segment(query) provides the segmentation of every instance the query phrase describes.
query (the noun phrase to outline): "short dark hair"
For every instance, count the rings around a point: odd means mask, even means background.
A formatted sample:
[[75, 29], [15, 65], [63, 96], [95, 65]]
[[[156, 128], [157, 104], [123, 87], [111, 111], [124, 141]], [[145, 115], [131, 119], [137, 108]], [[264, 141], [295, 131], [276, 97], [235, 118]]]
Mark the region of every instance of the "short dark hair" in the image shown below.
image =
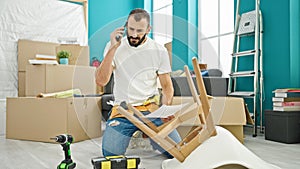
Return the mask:
[[133, 9], [129, 14], [127, 19], [127, 21], [129, 17], [133, 15], [135, 20], [138, 21], [139, 21], [144, 18], [146, 18], [147, 21], [150, 25], [150, 17], [149, 13], [145, 10], [141, 8], [135, 8], [137, 9]]

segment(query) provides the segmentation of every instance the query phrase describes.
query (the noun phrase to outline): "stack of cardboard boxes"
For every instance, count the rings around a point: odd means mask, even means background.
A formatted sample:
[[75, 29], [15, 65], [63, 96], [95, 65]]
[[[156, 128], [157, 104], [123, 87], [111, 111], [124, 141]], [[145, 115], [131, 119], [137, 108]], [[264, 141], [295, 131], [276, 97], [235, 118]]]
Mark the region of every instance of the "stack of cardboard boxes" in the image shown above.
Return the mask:
[[[89, 67], [89, 47], [72, 44], [62, 44], [24, 40], [18, 40], [18, 97], [12, 98], [7, 98], [7, 110], [6, 137], [12, 139], [17, 139], [48, 142], [54, 142], [49, 139], [60, 134], [71, 134], [75, 139], [75, 141], [80, 141], [92, 138], [100, 137], [101, 133], [101, 122], [100, 97], [83, 97], [61, 98], [37, 98], [36, 96], [41, 93], [49, 93], [63, 91], [73, 89], [80, 89], [83, 95], [91, 95], [96, 94], [96, 86], [94, 77], [95, 67]], [[36, 54], [50, 55], [54, 55], [61, 50], [67, 50], [71, 52], [71, 58], [69, 58], [69, 65], [50, 65], [46, 64], [38, 65], [30, 65], [28, 59], [34, 59]]]

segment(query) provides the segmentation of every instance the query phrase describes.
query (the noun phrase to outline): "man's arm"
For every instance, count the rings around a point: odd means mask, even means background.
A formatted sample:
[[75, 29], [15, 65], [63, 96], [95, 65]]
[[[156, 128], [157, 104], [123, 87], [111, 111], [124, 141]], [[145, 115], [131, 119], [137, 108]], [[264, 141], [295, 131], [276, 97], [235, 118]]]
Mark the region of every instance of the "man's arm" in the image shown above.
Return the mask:
[[162, 104], [169, 105], [173, 104], [172, 103], [173, 96], [174, 92], [172, 81], [169, 73], [164, 73], [166, 74], [159, 74], [159, 79], [161, 84], [162, 90]]
[[120, 45], [122, 43], [119, 41], [117, 41], [116, 36], [120, 36], [122, 37], [124, 29], [125, 28], [121, 27], [119, 28], [118, 28], [110, 34], [110, 40], [111, 44], [109, 49], [100, 65], [96, 70], [95, 74], [96, 84], [100, 86], [104, 86], [109, 82], [113, 69], [113, 68], [112, 64], [115, 53], [115, 52]]
[[109, 82], [111, 74], [112, 74], [113, 68], [112, 64], [115, 52], [117, 48], [117, 46], [114, 46], [110, 48], [100, 65], [96, 70], [95, 74], [96, 84], [100, 86], [104, 86]]

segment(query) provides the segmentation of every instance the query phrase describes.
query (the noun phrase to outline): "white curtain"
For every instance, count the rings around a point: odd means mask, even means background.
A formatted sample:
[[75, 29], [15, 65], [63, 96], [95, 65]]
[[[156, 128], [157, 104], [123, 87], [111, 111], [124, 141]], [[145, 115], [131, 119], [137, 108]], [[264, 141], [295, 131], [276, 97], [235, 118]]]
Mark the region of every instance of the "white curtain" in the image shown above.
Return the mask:
[[[5, 103], [6, 97], [13, 97], [18, 95], [18, 86], [17, 43], [19, 39], [24, 39], [41, 41], [58, 43], [58, 38], [77, 38], [77, 39], [81, 45], [87, 45], [87, 32], [84, 21], [84, 10], [82, 5], [56, 0], [0, 0], [0, 78], [0, 104], [1, 108], [0, 115], [0, 124], [5, 124]], [[5, 129], [0, 125], [0, 135], [4, 133]]]

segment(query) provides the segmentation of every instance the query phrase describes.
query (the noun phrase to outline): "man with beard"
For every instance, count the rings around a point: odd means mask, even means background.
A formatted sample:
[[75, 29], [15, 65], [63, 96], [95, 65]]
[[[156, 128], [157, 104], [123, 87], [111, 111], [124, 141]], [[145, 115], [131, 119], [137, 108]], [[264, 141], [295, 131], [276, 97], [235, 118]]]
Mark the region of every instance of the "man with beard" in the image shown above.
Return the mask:
[[[174, 90], [170, 76], [171, 68], [167, 50], [162, 46], [147, 36], [150, 31], [150, 17], [147, 11], [138, 8], [131, 11], [124, 27], [120, 27], [114, 30], [110, 35], [110, 41], [107, 45], [104, 51], [104, 58], [101, 64], [96, 71], [96, 83], [100, 86], [104, 86], [108, 83], [113, 71], [114, 75], [114, 87], [113, 91], [115, 100], [114, 105], [107, 121], [102, 143], [102, 151], [104, 156], [124, 155], [134, 132], [139, 129], [116, 110], [117, 106], [126, 103], [130, 103], [145, 115], [150, 113], [158, 109], [160, 103], [167, 105], [171, 105]], [[150, 139], [153, 148], [159, 150], [168, 157], [172, 159], [171, 155]], [[154, 124], [158, 126], [173, 118], [171, 117], [164, 119], [151, 119]], [[177, 143], [181, 140], [177, 131], [175, 130], [168, 135]], [[162, 94], [160, 97], [157, 85], [157, 78], [158, 76], [162, 89]], [[122, 36], [125, 32], [125, 37]]]

